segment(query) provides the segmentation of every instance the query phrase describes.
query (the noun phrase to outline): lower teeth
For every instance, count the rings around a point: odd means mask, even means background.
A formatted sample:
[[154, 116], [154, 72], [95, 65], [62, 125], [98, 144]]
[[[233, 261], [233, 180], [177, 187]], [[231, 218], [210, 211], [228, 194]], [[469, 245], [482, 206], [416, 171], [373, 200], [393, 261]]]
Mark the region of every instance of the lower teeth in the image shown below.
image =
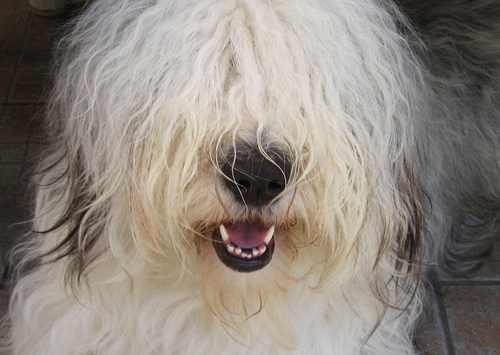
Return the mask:
[[258, 257], [264, 254], [267, 248], [264, 244], [257, 248], [252, 248], [251, 250], [241, 251], [243, 250], [239, 247], [238, 247], [231, 243], [227, 243], [226, 246], [227, 251], [231, 254], [242, 258], [246, 258], [249, 259]]

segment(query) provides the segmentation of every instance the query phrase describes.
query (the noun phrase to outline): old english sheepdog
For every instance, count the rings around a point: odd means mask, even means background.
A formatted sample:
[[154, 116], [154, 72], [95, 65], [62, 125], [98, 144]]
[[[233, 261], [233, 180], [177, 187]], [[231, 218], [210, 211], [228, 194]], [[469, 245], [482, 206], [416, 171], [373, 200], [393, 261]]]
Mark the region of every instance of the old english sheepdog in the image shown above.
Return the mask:
[[33, 234], [16, 252], [23, 256], [10, 307], [10, 347], [15, 355], [67, 354], [132, 355], [162, 354], [217, 355], [271, 354], [394, 355], [417, 354], [411, 339], [425, 293], [419, 280], [432, 269], [435, 275], [476, 269], [500, 231], [500, 144], [500, 1], [496, 0], [181, 0], [97, 0], [80, 15], [56, 49], [56, 80], [47, 111], [51, 148], [39, 168]]

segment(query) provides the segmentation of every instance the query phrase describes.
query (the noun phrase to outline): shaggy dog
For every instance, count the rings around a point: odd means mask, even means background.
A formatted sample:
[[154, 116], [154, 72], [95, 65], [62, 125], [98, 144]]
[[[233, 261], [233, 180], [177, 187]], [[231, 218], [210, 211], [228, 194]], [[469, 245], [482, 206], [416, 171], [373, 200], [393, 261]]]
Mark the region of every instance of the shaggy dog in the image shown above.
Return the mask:
[[413, 355], [412, 335], [424, 296], [419, 278], [432, 264], [436, 274], [474, 270], [499, 231], [500, 191], [499, 143], [500, 119], [500, 2], [496, 0], [414, 0], [101, 0], [95, 2], [78, 18], [58, 48], [57, 78], [48, 109], [51, 150], [40, 167], [32, 241], [21, 245], [22, 262], [10, 309], [11, 327], [10, 342], [14, 354], [133, 354], [266, 354]]

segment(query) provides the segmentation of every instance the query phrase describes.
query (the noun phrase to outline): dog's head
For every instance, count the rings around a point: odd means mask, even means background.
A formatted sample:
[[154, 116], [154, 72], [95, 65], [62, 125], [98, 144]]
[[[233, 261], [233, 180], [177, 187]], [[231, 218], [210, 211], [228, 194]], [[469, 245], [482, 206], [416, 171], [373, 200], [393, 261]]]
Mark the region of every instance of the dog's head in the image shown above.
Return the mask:
[[[377, 280], [385, 285], [389, 277], [409, 271], [417, 255], [421, 220], [418, 182], [415, 177], [414, 118], [420, 109], [415, 92], [421, 93], [416, 62], [397, 32], [405, 20], [392, 21], [386, 8], [346, 10], [347, 4], [313, 6], [307, 2], [187, 2], [170, 7], [167, 1], [140, 6], [92, 7], [61, 46], [66, 52], [52, 98], [50, 116], [60, 121], [56, 126], [63, 137], [50, 161], [61, 174], [54, 182], [59, 204], [57, 222], [45, 229], [65, 228], [66, 234], [53, 249], [58, 258], [71, 258], [71, 274], [81, 275], [95, 259], [112, 256], [132, 275], [151, 269], [167, 278], [191, 277], [194, 284], [201, 284], [208, 303], [233, 310], [255, 295], [261, 300], [290, 288], [290, 284], [314, 275], [307, 285], [333, 290], [354, 280], [376, 287], [373, 275], [386, 275]], [[247, 316], [256, 310], [244, 310]]]

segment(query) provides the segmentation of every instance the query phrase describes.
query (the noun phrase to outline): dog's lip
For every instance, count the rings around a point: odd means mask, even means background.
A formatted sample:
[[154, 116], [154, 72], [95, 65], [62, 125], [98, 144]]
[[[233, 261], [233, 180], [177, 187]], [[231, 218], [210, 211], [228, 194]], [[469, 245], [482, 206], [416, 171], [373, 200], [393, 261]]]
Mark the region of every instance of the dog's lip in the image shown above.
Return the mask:
[[[222, 224], [214, 230], [212, 239], [214, 248], [221, 262], [234, 271], [243, 272], [251, 272], [259, 270], [263, 268], [271, 261], [274, 251], [274, 237], [275, 226], [267, 227], [258, 222], [241, 222], [239, 223], [228, 223]], [[241, 247], [236, 243], [242, 243]], [[253, 235], [244, 235], [248, 233]]]

